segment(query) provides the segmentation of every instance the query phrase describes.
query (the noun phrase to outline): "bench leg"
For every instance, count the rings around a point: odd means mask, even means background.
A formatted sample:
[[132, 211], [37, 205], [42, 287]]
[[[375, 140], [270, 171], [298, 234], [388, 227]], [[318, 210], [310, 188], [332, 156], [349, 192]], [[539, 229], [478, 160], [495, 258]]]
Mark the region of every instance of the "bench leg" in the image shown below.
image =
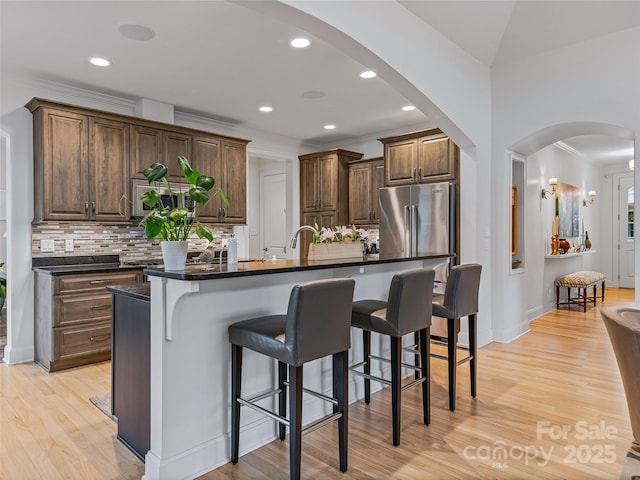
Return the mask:
[[587, 290], [589, 290], [585, 286], [582, 290], [582, 296], [583, 310], [586, 314], [587, 308], [587, 295], [588, 297]]
[[601, 300], [604, 304], [605, 292], [605, 281], [603, 281], [601, 287]]
[[556, 308], [559, 309], [560, 291], [560, 287], [556, 286]]
[[593, 300], [594, 308], [596, 305], [596, 296], [597, 284], [594, 284], [593, 289]]

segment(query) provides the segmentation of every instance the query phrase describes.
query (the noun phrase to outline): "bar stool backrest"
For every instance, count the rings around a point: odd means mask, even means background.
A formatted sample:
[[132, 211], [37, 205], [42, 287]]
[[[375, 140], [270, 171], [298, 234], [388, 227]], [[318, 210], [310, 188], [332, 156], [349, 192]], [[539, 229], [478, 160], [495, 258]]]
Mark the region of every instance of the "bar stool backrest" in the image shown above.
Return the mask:
[[430, 326], [432, 313], [432, 299], [435, 274], [434, 269], [416, 269], [396, 274], [392, 279], [387, 304], [386, 321], [397, 328], [397, 336], [415, 332]]
[[640, 310], [628, 307], [609, 307], [601, 309], [601, 315], [609, 335], [612, 346], [616, 357], [623, 383], [629, 411], [633, 435], [636, 442], [640, 444], [640, 318]]
[[326, 356], [349, 350], [351, 345], [350, 338], [351, 312], [355, 282], [353, 279], [328, 279], [309, 282], [297, 285], [292, 289], [287, 312], [285, 336], [285, 344], [293, 351], [294, 365], [299, 366], [309, 361]]
[[450, 318], [459, 318], [474, 314], [478, 312], [478, 304], [479, 288], [482, 266], [478, 264], [463, 264], [452, 267], [446, 284], [443, 306], [451, 312]]

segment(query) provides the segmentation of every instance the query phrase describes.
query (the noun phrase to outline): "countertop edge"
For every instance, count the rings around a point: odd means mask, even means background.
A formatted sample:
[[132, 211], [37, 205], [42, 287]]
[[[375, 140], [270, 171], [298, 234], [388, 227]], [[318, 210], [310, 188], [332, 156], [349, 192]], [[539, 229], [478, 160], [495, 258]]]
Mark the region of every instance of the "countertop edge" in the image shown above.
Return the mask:
[[143, 266], [125, 265], [118, 264], [89, 264], [67, 265], [58, 265], [33, 267], [34, 272], [56, 276], [64, 275], [83, 274], [125, 271], [134, 270], [142, 270]]
[[202, 267], [193, 265], [187, 266], [187, 270], [183, 271], [164, 271], [163, 267], [145, 268], [142, 273], [151, 277], [161, 277], [186, 281], [192, 281], [213, 280], [217, 279], [285, 273], [323, 269], [340, 268], [412, 261], [429, 260], [441, 258], [455, 258], [455, 253], [446, 253], [442, 254], [426, 255], [411, 257], [402, 257], [370, 259], [363, 258], [325, 263], [304, 264], [284, 266], [280, 268], [272, 268], [261, 270], [246, 270], [215, 272], [199, 271]]
[[150, 286], [147, 282], [139, 284], [119, 285], [108, 286], [104, 288], [108, 291], [117, 295], [121, 295], [145, 301], [150, 301]]

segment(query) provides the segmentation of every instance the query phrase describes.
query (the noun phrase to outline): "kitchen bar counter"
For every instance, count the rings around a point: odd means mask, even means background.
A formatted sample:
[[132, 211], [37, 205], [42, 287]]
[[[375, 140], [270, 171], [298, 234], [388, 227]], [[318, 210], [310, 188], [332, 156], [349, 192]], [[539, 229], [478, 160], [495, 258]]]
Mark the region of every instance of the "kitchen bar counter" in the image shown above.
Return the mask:
[[365, 255], [359, 258], [351, 258], [316, 261], [300, 260], [258, 260], [234, 264], [204, 263], [187, 264], [184, 271], [165, 271], [162, 266], [146, 268], [143, 273], [148, 276], [156, 276], [189, 281], [204, 280], [281, 273], [344, 267], [355, 267], [378, 264], [394, 263], [421, 260], [435, 260], [440, 259], [444, 261], [456, 255], [453, 254], [436, 254], [418, 256], [409, 258], [397, 256]]
[[[231, 364], [227, 328], [232, 323], [259, 316], [285, 313], [292, 288], [297, 284], [314, 280], [351, 277], [355, 280], [354, 300], [369, 299], [386, 299], [391, 279], [395, 273], [417, 268], [433, 268], [448, 263], [452, 254], [407, 258], [364, 258], [315, 262], [283, 260], [260, 262], [240, 262], [234, 272], [224, 265], [187, 265], [184, 272], [166, 272], [161, 268], [148, 268], [144, 270], [151, 284], [150, 323], [150, 447], [145, 456], [145, 479], [195, 478], [228, 462], [230, 457], [229, 445]], [[274, 364], [255, 352], [247, 350], [244, 354], [243, 394], [248, 397], [271, 390], [276, 383]], [[275, 439], [277, 429], [272, 421], [246, 408], [241, 419], [240, 455], [244, 454]], [[305, 364], [305, 387], [331, 395], [331, 357]], [[305, 424], [324, 416], [331, 406], [314, 397], [306, 397], [302, 420]], [[349, 380], [349, 400], [353, 402], [364, 395], [362, 378], [352, 375]], [[390, 357], [389, 344], [373, 333], [371, 355]], [[361, 334], [353, 334], [350, 364], [360, 360], [363, 354]], [[371, 373], [377, 376], [390, 377], [389, 366], [378, 361]], [[263, 399], [263, 407], [273, 409], [275, 399]], [[407, 352], [405, 361], [414, 360]], [[407, 370], [404, 375], [414, 374]]]
[[150, 284], [147, 282], [137, 284], [121, 285], [111, 286], [107, 286], [106, 289], [111, 292], [117, 294], [146, 301], [150, 301]]

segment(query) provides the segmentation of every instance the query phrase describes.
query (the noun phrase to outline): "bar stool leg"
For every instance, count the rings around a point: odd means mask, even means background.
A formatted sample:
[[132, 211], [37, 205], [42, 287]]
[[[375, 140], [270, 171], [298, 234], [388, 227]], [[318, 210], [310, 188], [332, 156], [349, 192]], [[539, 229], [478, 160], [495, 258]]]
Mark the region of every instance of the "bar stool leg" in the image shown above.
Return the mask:
[[242, 363], [242, 358], [243, 348], [232, 343], [232, 398], [231, 421], [232, 425], [231, 432], [231, 446], [232, 444], [231, 461], [233, 464], [237, 464], [239, 457], [239, 441], [240, 419], [240, 411], [241, 405], [237, 400], [241, 395]]
[[289, 440], [290, 444], [290, 480], [298, 480], [301, 478], [301, 448], [302, 426], [302, 410], [303, 366], [297, 367], [289, 365], [289, 384], [290, 436]]
[[429, 329], [427, 328], [419, 331], [419, 336], [421, 376], [425, 379], [422, 384], [423, 416], [425, 425], [430, 425], [430, 354]]
[[[280, 390], [278, 401], [279, 403], [279, 415], [286, 418], [286, 406], [287, 400], [286, 396], [287, 392], [285, 383], [287, 379], [287, 364], [282, 362], [278, 362], [278, 387]], [[278, 424], [279, 432], [279, 439], [284, 442], [286, 435], [286, 425], [280, 423]]]
[[[370, 363], [371, 335], [371, 332], [367, 330], [362, 330], [363, 334], [363, 355], [365, 363], [364, 366], [364, 373], [369, 376], [371, 372]], [[364, 377], [364, 399], [366, 404], [370, 404], [370, 393], [371, 389], [370, 387], [371, 383], [370, 378]]]
[[348, 429], [348, 401], [346, 394], [348, 387], [348, 351], [333, 354], [333, 395], [337, 400], [337, 404], [333, 409], [334, 413], [342, 413], [342, 417], [338, 421], [338, 434], [340, 466], [340, 472], [347, 472]]
[[476, 351], [477, 335], [477, 324], [476, 313], [468, 316], [469, 326], [469, 353], [471, 358], [470, 361], [471, 393], [472, 397], [476, 398], [477, 378]]
[[392, 400], [392, 412], [393, 434], [393, 445], [397, 447], [400, 443], [401, 406], [401, 376], [402, 342], [402, 337], [390, 337], [391, 349], [391, 366]]
[[455, 411], [456, 387], [457, 352], [458, 331], [459, 319], [447, 319], [447, 326], [448, 330], [447, 334], [448, 342], [448, 368], [449, 390], [449, 407], [450, 411]]
[[[421, 359], [420, 346], [420, 334], [417, 330], [415, 333], [414, 331], [414, 343], [416, 346], [415, 361], [416, 359], [416, 366], [421, 367], [421, 362], [420, 364]], [[414, 377], [417, 381], [420, 377], [421, 372], [419, 370], [415, 370], [415, 372]]]

